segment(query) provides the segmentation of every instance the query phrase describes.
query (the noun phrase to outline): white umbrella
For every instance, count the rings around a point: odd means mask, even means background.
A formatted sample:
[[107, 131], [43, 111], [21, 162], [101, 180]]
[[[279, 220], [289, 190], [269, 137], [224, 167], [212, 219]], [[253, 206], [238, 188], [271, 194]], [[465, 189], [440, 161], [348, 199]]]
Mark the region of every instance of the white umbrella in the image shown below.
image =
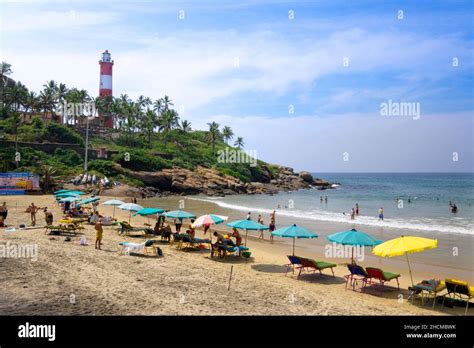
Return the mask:
[[134, 211], [136, 212], [137, 211], [144, 209], [143, 207], [137, 204], [131, 203], [125, 203], [117, 207], [122, 210], [126, 210], [130, 211], [129, 222], [130, 223], [131, 216], [131, 212]]
[[125, 202], [119, 200], [111, 199], [113, 200], [109, 200], [103, 203], [105, 205], [110, 205], [114, 206], [113, 213], [113, 219], [115, 216], [115, 206], [119, 206], [125, 204]]

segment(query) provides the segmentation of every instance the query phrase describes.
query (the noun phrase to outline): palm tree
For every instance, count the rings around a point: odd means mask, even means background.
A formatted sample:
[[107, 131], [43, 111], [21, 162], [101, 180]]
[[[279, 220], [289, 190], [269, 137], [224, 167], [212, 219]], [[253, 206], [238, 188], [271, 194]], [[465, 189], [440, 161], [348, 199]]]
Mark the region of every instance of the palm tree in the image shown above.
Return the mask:
[[2, 88], [7, 85], [7, 81], [8, 79], [7, 75], [13, 74], [12, 73], [11, 66], [12, 65], [6, 62], [2, 62], [0, 65], [0, 78], [1, 86]]
[[232, 127], [226, 126], [223, 128], [222, 135], [226, 143], [233, 138], [234, 134], [231, 128]]
[[187, 133], [192, 131], [191, 124], [192, 123], [186, 120], [182, 120], [180, 125], [180, 129], [183, 133]]
[[171, 99], [170, 99], [166, 94], [162, 100], [163, 104], [163, 111], [167, 111], [170, 110], [170, 106], [172, 106], [174, 105]]
[[236, 142], [235, 140], [234, 146], [238, 147], [240, 150], [243, 146], [244, 148], [244, 142], [242, 137], [237, 137]]
[[215, 145], [217, 141], [221, 136], [220, 130], [219, 129], [220, 125], [218, 123], [214, 122], [210, 123], [208, 123], [209, 129], [207, 137], [207, 140], [211, 143], [212, 147], [212, 148], [213, 153], [215, 149]]
[[153, 133], [154, 129], [157, 127], [158, 121], [157, 114], [152, 110], [148, 108], [145, 113], [142, 119], [141, 120], [141, 127], [142, 131], [144, 131], [147, 136], [149, 146], [151, 149], [151, 140]]
[[38, 99], [35, 92], [34, 91], [30, 91], [32, 92], [29, 92], [26, 98], [25, 108], [25, 112], [27, 112], [31, 110], [31, 112], [35, 112], [37, 107], [38, 101]]
[[19, 111], [25, 105], [27, 101], [28, 91], [26, 87], [20, 82], [16, 82], [12, 87], [5, 89], [3, 97], [4, 101], [7, 106], [12, 107], [14, 111]]
[[159, 120], [159, 127], [162, 132], [163, 132], [165, 145], [166, 145], [168, 141], [169, 135], [172, 129], [179, 125], [179, 118], [178, 113], [174, 110], [166, 110], [160, 115]]
[[56, 175], [57, 170], [53, 167], [49, 165], [41, 165], [35, 169], [36, 174], [39, 174], [40, 178], [40, 183], [44, 192], [46, 193], [50, 191], [50, 190], [54, 185], [54, 183], [56, 179]]
[[163, 100], [162, 98], [158, 98], [153, 104], [153, 109], [157, 115], [161, 115], [161, 114], [163, 111]]

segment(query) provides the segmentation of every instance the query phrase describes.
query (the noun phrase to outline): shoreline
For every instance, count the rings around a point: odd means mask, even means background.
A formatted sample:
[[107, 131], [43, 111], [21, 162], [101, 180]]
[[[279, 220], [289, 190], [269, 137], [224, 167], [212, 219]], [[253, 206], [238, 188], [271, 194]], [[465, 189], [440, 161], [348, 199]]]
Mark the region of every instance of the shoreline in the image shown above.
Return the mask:
[[[89, 246], [79, 246], [77, 236], [70, 242], [64, 242], [62, 237], [44, 235], [44, 228], [0, 233], [0, 243], [37, 244], [39, 253], [37, 262], [19, 258], [0, 258], [0, 287], [3, 295], [0, 301], [0, 314], [21, 315], [120, 315], [375, 315], [443, 315], [463, 314], [462, 307], [446, 308], [438, 304], [435, 310], [418, 300], [413, 304], [407, 302], [409, 277], [403, 258], [396, 261], [367, 257], [362, 266], [378, 266], [390, 271], [401, 270], [400, 291], [391, 284], [383, 291], [371, 289], [361, 293], [344, 289], [347, 259], [337, 259], [336, 276], [305, 274], [299, 281], [290, 274], [285, 277], [283, 265], [288, 263], [286, 256], [292, 251], [288, 240], [275, 238], [275, 242], [259, 241], [252, 233], [247, 241], [253, 256], [250, 260], [228, 259], [210, 259], [208, 251], [181, 251], [166, 244], [160, 244], [165, 257], [145, 256], [120, 256], [118, 242], [125, 241], [140, 243], [145, 240], [139, 232], [136, 236], [120, 236], [113, 227], [104, 227], [103, 250], [94, 250], [94, 226], [86, 225], [85, 233]], [[32, 201], [53, 210], [56, 223], [61, 214], [51, 195], [4, 197], [10, 209], [7, 222], [27, 223], [30, 217], [22, 210]], [[220, 209], [181, 197], [158, 198], [160, 205], [154, 204], [151, 199], [137, 200], [140, 205], [176, 209], [181, 199], [185, 202], [185, 209], [199, 215], [212, 208], [212, 212], [218, 214]], [[307, 240], [297, 240], [296, 253], [306, 257], [327, 259]], [[413, 254], [412, 265], [415, 281], [423, 279], [429, 274], [416, 259], [419, 254]], [[147, 217], [132, 217], [131, 224], [137, 227], [148, 221]], [[116, 216], [121, 220], [128, 220], [129, 212], [116, 209]], [[99, 211], [105, 215], [112, 214], [113, 207], [99, 205]], [[231, 265], [235, 268], [230, 291], [227, 290]], [[39, 225], [43, 225], [43, 214], [39, 212], [37, 218]], [[318, 230], [319, 237], [313, 241], [323, 240], [325, 233]], [[231, 218], [240, 217], [239, 212], [230, 212]], [[68, 300], [71, 295], [76, 296], [74, 305]], [[277, 216], [277, 225], [282, 226], [283, 220]], [[101, 196], [101, 203], [112, 197]], [[199, 229], [195, 235], [201, 237], [203, 231]], [[455, 273], [454, 267], [446, 270]], [[230, 302], [232, 306], [221, 306]], [[471, 308], [467, 314], [474, 314]], [[13, 209], [15, 201], [18, 209]], [[125, 202], [131, 197], [124, 197]]]

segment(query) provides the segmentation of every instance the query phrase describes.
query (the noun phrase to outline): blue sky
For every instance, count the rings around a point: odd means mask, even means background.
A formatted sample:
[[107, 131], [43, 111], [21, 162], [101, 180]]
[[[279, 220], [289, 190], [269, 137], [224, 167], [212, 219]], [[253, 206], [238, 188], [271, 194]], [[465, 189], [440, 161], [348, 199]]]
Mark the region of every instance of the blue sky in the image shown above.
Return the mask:
[[[259, 159], [317, 172], [348, 172], [473, 171], [473, 1], [245, 1], [237, 5], [232, 1], [1, 1], [1, 58], [13, 65], [14, 77], [36, 91], [50, 78], [68, 85], [87, 89], [93, 96], [98, 94], [98, 60], [102, 51], [108, 48], [114, 60], [114, 96], [126, 93], [133, 98], [142, 94], [156, 99], [166, 93], [173, 99], [182, 118], [190, 120], [195, 128], [205, 129], [207, 122], [214, 121], [233, 127], [236, 134], [244, 137], [247, 149], [257, 151]], [[385, 117], [380, 115], [380, 104], [387, 101], [420, 103], [420, 119], [405, 116]], [[457, 59], [459, 66], [453, 66], [453, 59]], [[457, 154], [458, 161], [453, 161], [453, 153]], [[403, 18], [399, 19], [399, 11], [403, 11]], [[288, 18], [291, 10], [295, 18]], [[344, 153], [350, 154], [345, 162]]]

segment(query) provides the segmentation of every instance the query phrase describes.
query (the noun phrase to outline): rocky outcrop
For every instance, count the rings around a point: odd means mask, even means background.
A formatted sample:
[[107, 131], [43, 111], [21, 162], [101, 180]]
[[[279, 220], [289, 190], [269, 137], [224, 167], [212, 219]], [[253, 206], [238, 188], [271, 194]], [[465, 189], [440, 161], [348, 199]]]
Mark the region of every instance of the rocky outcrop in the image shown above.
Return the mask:
[[293, 168], [288, 167], [276, 166], [277, 170], [273, 172], [265, 165], [261, 166], [262, 174], [260, 178], [260, 182], [244, 182], [239, 179], [229, 175], [225, 175], [214, 169], [199, 166], [194, 170], [190, 170], [177, 167], [156, 172], [147, 172], [139, 171], [133, 172], [117, 165], [116, 171], [140, 180], [148, 187], [143, 194], [147, 196], [157, 194], [184, 194], [188, 195], [199, 194], [203, 194], [211, 196], [221, 196], [235, 194], [273, 194], [279, 191], [290, 191], [308, 188], [315, 186], [330, 186], [329, 182], [319, 179], [314, 179], [309, 172], [303, 171], [299, 173], [295, 173]]

